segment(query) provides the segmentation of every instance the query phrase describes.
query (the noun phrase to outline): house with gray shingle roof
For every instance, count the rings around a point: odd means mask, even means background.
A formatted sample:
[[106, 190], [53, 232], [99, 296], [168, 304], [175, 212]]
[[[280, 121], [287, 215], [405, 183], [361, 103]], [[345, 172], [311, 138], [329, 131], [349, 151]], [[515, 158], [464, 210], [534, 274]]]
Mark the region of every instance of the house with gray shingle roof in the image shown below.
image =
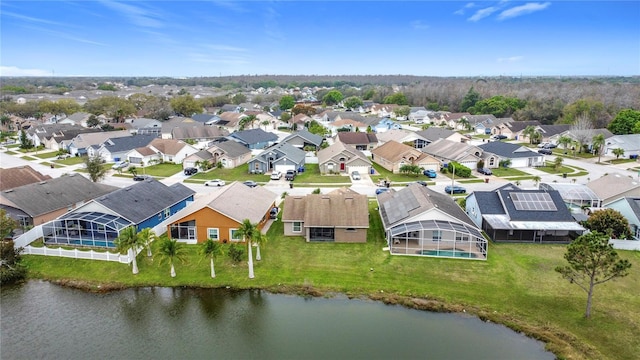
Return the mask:
[[540, 126], [540, 122], [536, 120], [532, 121], [516, 121], [512, 119], [510, 121], [506, 121], [497, 125], [492, 128], [492, 134], [499, 134], [507, 136], [508, 139], [515, 139], [521, 141], [528, 141], [528, 138], [522, 136], [522, 133], [527, 127], [532, 126], [536, 128]]
[[131, 150], [149, 145], [153, 140], [157, 138], [155, 135], [134, 135], [134, 136], [115, 138], [110, 138], [108, 139], [98, 146], [92, 146], [87, 149], [87, 155], [91, 157], [98, 155], [107, 162], [124, 161], [127, 155]]
[[370, 150], [378, 145], [378, 141], [376, 133], [358, 132], [339, 132], [336, 137], [336, 142], [340, 142], [346, 145], [354, 147], [358, 150], [364, 151], [365, 150]]
[[338, 189], [326, 194], [309, 194], [305, 196], [286, 196], [284, 200], [284, 209], [282, 215], [285, 236], [302, 236], [308, 242], [366, 243], [369, 223], [368, 201], [367, 196], [348, 189]]
[[203, 151], [210, 155], [199, 152], [185, 159], [183, 163], [183, 167], [196, 167], [197, 162], [207, 161], [214, 166], [219, 163], [221, 164], [223, 168], [234, 168], [246, 163], [251, 159], [251, 150], [240, 143], [233, 141], [222, 141], [213, 143], [209, 148]]
[[304, 167], [306, 153], [303, 151], [287, 143], [279, 143], [268, 148], [248, 161], [249, 172], [252, 173], [262, 174], [274, 171], [279, 171], [284, 173], [288, 170], [297, 170]]
[[317, 152], [319, 170], [321, 174], [340, 173], [349, 174], [356, 170], [361, 174], [368, 174], [370, 171], [372, 163], [366, 155], [352, 147], [336, 141], [335, 143], [326, 148]]
[[250, 149], [255, 150], [263, 149], [274, 144], [278, 139], [277, 135], [270, 132], [267, 132], [259, 128], [255, 129], [251, 129], [247, 130], [237, 131], [231, 134], [227, 138], [230, 140], [235, 141], [242, 144]]
[[633, 156], [637, 158], [640, 154], [640, 134], [628, 134], [626, 135], [614, 135], [605, 139], [605, 144], [603, 148], [602, 154], [605, 156], [609, 156], [614, 157], [616, 156], [613, 152], [614, 149], [621, 149], [625, 152], [620, 156], [623, 158], [629, 158]]
[[131, 132], [139, 134], [153, 134], [159, 137], [161, 136], [163, 122], [159, 120], [155, 119], [145, 118], [133, 118], [125, 120], [125, 124], [129, 124]]
[[628, 220], [631, 232], [632, 239], [638, 241], [640, 240], [640, 195], [635, 197], [624, 197], [606, 204], [604, 208], [608, 208], [616, 210], [619, 212]]
[[99, 145], [110, 138], [115, 138], [131, 136], [133, 135], [127, 130], [120, 130], [116, 131], [107, 131], [109, 132], [101, 131], [77, 134], [70, 142], [67, 148], [70, 154], [74, 156], [79, 156], [86, 155], [88, 148], [94, 145]]
[[477, 115], [465, 115], [464, 117], [467, 121], [472, 129], [474, 129], [477, 134], [490, 134], [493, 127], [501, 123], [494, 115], [490, 114], [481, 114]]
[[477, 168], [477, 162], [483, 157], [483, 150], [476, 146], [471, 145], [459, 142], [455, 142], [443, 139], [440, 139], [433, 142], [422, 149], [423, 152], [431, 155], [443, 163], [447, 163], [451, 161], [455, 161], [471, 169]]
[[485, 167], [490, 168], [497, 168], [502, 160], [510, 160], [511, 164], [510, 167], [515, 168], [542, 166], [544, 165], [544, 157], [543, 155], [533, 151], [526, 147], [518, 144], [507, 143], [500, 141], [495, 141], [491, 142], [485, 143], [477, 146], [483, 151], [482, 157], [485, 163]]
[[458, 204], [447, 195], [417, 184], [412, 184], [397, 191], [393, 190], [377, 195], [378, 207], [389, 250], [392, 255], [402, 255], [425, 256], [487, 260], [487, 241], [483, 236], [480, 230]]
[[436, 158], [410, 146], [394, 141], [389, 141], [371, 151], [373, 161], [386, 169], [395, 173], [399, 173], [403, 165], [416, 165], [423, 169], [437, 170], [440, 166], [440, 162]]
[[470, 138], [456, 131], [440, 127], [432, 126], [424, 130], [418, 131], [416, 133], [425, 139], [429, 143], [433, 142], [439, 139], [445, 139], [450, 141], [466, 143]]
[[216, 191], [203, 195], [185, 208], [170, 217], [167, 222], [167, 233], [170, 238], [190, 244], [201, 243], [209, 239], [223, 243], [244, 241], [237, 232], [243, 222], [246, 218], [260, 229], [268, 222], [270, 210], [274, 207], [278, 195], [261, 186], [249, 187], [239, 182], [234, 182]]
[[147, 179], [129, 186], [102, 195], [42, 226], [43, 237], [45, 244], [52, 244], [79, 245], [110, 248], [115, 247], [114, 241], [123, 229], [133, 226], [139, 232], [145, 228], [156, 229], [156, 234], [162, 234], [158, 231], [169, 218], [194, 200], [195, 192], [182, 184], [178, 183], [168, 186], [154, 179]]
[[6, 210], [8, 215], [17, 220], [24, 226], [40, 225], [56, 218], [78, 207], [95, 198], [116, 190], [116, 187], [93, 182], [80, 174], [71, 174], [53, 179], [48, 179], [2, 191], [0, 195], [0, 207]]
[[544, 243], [567, 243], [581, 235], [586, 230], [575, 221], [571, 213], [565, 204], [559, 192], [554, 190], [523, 190], [512, 184], [508, 184], [491, 191], [475, 191], [466, 197], [466, 204], [465, 211], [474, 222], [494, 241]]
[[199, 123], [201, 123], [205, 125], [210, 125], [208, 126], [216, 125], [219, 120], [221, 120], [221, 118], [216, 114], [196, 114], [191, 117], [191, 118]]
[[586, 184], [602, 201], [603, 205], [623, 197], [633, 197], [640, 196], [640, 181], [630, 174], [629, 175], [617, 173], [612, 173], [591, 181]]
[[304, 149], [310, 147], [317, 151], [320, 147], [324, 139], [322, 136], [311, 133], [304, 129], [291, 134], [284, 139], [280, 142], [285, 142], [290, 144], [301, 149]]
[[125, 158], [131, 165], [140, 165], [144, 166], [149, 164], [153, 161], [167, 162], [170, 163], [181, 164], [185, 158], [197, 152], [197, 148], [189, 144], [179, 140], [171, 139], [166, 139], [154, 138], [147, 146], [134, 149], [127, 153]]

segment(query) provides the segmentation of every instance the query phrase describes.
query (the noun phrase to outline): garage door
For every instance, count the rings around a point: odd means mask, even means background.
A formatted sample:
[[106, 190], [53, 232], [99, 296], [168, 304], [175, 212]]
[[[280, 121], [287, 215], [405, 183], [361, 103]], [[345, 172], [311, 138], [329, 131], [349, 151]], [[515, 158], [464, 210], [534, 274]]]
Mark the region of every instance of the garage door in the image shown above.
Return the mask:
[[278, 164], [280, 165], [276, 165], [275, 168], [276, 171], [280, 171], [284, 174], [288, 170], [296, 170], [295, 165], [289, 164]]
[[368, 174], [369, 172], [369, 167], [367, 166], [350, 166], [346, 169], [349, 174], [353, 172], [353, 171], [357, 171], [361, 174]]

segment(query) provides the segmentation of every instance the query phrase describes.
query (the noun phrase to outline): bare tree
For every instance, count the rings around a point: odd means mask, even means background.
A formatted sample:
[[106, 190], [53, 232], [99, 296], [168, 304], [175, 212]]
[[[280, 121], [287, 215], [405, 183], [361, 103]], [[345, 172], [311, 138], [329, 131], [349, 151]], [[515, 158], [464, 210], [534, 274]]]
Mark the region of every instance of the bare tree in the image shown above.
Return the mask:
[[593, 137], [595, 133], [591, 120], [584, 114], [580, 114], [576, 119], [574, 123], [570, 129], [571, 133], [579, 144], [579, 152], [581, 152], [584, 145], [589, 144]]

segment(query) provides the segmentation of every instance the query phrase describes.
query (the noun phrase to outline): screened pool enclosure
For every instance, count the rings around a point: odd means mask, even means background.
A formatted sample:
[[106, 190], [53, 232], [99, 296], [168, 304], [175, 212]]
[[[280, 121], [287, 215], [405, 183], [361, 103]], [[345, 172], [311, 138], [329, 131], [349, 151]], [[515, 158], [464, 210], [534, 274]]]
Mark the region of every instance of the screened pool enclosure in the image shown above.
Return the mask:
[[83, 212], [79, 213], [69, 213], [62, 216], [57, 219], [42, 225], [44, 243], [47, 245], [65, 245], [115, 248], [113, 241], [118, 237], [121, 230], [129, 226], [135, 225], [129, 221], [121, 217], [109, 214], [97, 212]]
[[478, 229], [470, 225], [462, 223], [442, 220], [423, 220], [412, 222], [402, 223], [391, 228], [386, 233], [391, 254], [427, 256], [454, 258], [461, 258], [481, 260], [486, 260], [487, 254], [487, 241]]

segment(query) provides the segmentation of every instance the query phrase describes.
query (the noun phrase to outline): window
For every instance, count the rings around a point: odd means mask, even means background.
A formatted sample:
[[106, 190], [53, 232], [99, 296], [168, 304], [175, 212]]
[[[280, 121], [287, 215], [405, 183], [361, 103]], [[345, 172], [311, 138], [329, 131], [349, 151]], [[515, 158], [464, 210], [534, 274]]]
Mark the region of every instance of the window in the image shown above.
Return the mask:
[[334, 241], [334, 228], [310, 228], [310, 241]]
[[494, 159], [492, 156], [489, 160], [489, 166], [494, 166]]
[[171, 215], [171, 211], [170, 208], [168, 208], [164, 210], [164, 217], [167, 218]]
[[432, 240], [435, 241], [440, 241], [442, 237], [442, 232], [439, 230], [433, 230], [432, 233]]
[[455, 240], [457, 242], [467, 242], [469, 241], [469, 237], [468, 234], [456, 233]]
[[345, 231], [350, 232], [354, 232], [357, 230], [354, 228], [346, 228]]
[[217, 228], [209, 228], [208, 227], [207, 232], [208, 239], [213, 239], [211, 240], [218, 241], [219, 239], [219, 229]]
[[301, 222], [293, 222], [292, 229], [293, 232], [301, 232]]
[[238, 229], [230, 229], [230, 235], [231, 241], [237, 242], [242, 241], [242, 237], [241, 237], [239, 232]]

